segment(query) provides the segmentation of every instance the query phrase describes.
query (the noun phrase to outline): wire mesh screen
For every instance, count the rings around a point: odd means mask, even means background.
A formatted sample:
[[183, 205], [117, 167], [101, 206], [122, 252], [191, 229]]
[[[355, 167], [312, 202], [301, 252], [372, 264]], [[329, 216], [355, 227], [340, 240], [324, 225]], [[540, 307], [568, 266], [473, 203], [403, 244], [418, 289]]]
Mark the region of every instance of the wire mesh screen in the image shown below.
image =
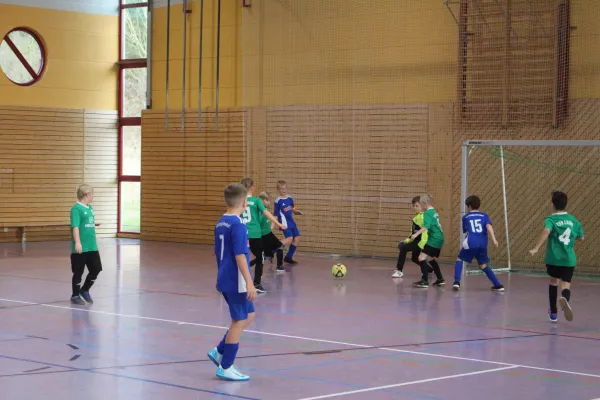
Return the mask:
[[508, 258], [501, 169], [503, 155], [504, 159], [510, 257], [513, 269], [530, 269], [545, 270], [543, 249], [533, 258], [527, 253], [535, 244], [543, 227], [544, 217], [552, 213], [550, 200], [551, 192], [557, 190], [567, 193], [569, 200], [568, 211], [579, 219], [583, 226], [586, 238], [585, 242], [578, 242], [575, 247], [578, 255], [578, 269], [590, 273], [598, 273], [597, 261], [600, 256], [600, 203], [596, 200], [600, 194], [600, 146], [494, 146], [477, 145], [468, 147], [468, 176], [467, 180], [468, 194], [478, 195], [482, 200], [482, 210], [490, 215], [500, 245], [498, 249], [489, 248], [493, 267], [507, 266]]

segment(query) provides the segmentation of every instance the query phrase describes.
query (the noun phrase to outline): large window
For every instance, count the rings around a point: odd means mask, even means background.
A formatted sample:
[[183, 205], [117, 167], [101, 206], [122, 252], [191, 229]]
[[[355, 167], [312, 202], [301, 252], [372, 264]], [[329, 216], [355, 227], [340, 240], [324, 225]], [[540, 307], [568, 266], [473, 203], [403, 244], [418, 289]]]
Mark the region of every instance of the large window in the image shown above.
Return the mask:
[[148, 2], [137, 0], [121, 0], [120, 13], [120, 50], [119, 73], [119, 128], [120, 132], [119, 153], [119, 233], [140, 233], [141, 216], [141, 113], [146, 107], [147, 77], [148, 15]]

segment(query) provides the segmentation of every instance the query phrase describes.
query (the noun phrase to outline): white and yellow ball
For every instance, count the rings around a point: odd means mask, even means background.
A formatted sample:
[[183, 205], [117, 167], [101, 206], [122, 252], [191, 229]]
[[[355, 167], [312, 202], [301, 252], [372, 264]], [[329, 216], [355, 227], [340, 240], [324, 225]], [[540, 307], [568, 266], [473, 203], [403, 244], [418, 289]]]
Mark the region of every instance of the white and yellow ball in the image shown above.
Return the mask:
[[346, 266], [340, 263], [336, 264], [335, 264], [332, 269], [332, 275], [337, 278], [341, 278], [345, 276], [347, 273], [347, 271]]

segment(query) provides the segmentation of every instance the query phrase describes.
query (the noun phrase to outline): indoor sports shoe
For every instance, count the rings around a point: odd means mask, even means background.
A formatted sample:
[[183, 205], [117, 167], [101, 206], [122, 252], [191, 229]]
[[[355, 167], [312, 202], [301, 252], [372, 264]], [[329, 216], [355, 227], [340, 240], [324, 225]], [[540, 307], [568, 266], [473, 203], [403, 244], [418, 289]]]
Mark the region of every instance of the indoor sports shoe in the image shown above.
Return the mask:
[[86, 304], [84, 300], [79, 296], [72, 296], [70, 302], [77, 305], [84, 305]]
[[232, 365], [229, 369], [223, 369], [220, 365], [217, 369], [216, 376], [221, 379], [231, 381], [249, 381], [249, 376], [243, 374], [238, 371], [236, 367]]
[[80, 294], [81, 297], [88, 303], [93, 304], [93, 300], [90, 295], [89, 292], [85, 291], [82, 291]]
[[453, 290], [455, 291], [459, 291], [460, 289], [460, 282], [456, 281], [453, 284]]
[[549, 319], [552, 322], [558, 322], [558, 317], [556, 313], [552, 313], [551, 310], [548, 311]]
[[262, 285], [263, 284], [258, 284], [260, 285], [255, 285], [255, 290], [256, 288], [257, 293], [266, 293], [266, 291]]
[[223, 356], [219, 353], [216, 347], [211, 350], [211, 351], [207, 353], [208, 358], [218, 367], [220, 366], [222, 359]]
[[418, 288], [427, 288], [429, 287], [429, 283], [427, 281], [419, 280], [421, 281], [414, 282], [413, 285], [414, 286]]
[[398, 270], [396, 270], [392, 276], [394, 278], [400, 278], [404, 276], [402, 275], [404, 275], [402, 271]]
[[559, 302], [562, 308], [563, 313], [567, 321], [572, 321], [573, 319], [573, 312], [571, 307], [569, 303], [566, 298], [562, 297], [560, 297]]
[[439, 279], [437, 280], [435, 281], [437, 282], [434, 282], [433, 286], [440, 287], [445, 285], [445, 280], [443, 279]]
[[500, 292], [504, 292], [505, 290], [504, 286], [503, 285], [499, 285], [497, 286], [492, 286], [491, 289], [493, 291]]
[[276, 268], [276, 272], [279, 273], [284, 273], [286, 272], [283, 266], [280, 266]]

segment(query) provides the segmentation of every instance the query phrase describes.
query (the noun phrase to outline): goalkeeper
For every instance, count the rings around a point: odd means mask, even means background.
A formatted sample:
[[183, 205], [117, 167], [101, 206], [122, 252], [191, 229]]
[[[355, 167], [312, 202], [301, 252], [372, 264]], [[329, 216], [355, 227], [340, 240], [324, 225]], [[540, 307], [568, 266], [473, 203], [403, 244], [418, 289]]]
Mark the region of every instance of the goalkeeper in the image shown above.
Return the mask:
[[[403, 270], [407, 253], [411, 251], [411, 258], [412, 262], [418, 265], [419, 263], [418, 258], [427, 240], [427, 232], [424, 232], [413, 240], [409, 237], [398, 244], [399, 253], [396, 270], [392, 276], [394, 278], [399, 278], [403, 277]], [[423, 211], [420, 202], [420, 196], [417, 196], [412, 199], [412, 206], [416, 215], [412, 218], [412, 223], [411, 236], [423, 227], [424, 221]], [[432, 272], [431, 266], [429, 272]]]

